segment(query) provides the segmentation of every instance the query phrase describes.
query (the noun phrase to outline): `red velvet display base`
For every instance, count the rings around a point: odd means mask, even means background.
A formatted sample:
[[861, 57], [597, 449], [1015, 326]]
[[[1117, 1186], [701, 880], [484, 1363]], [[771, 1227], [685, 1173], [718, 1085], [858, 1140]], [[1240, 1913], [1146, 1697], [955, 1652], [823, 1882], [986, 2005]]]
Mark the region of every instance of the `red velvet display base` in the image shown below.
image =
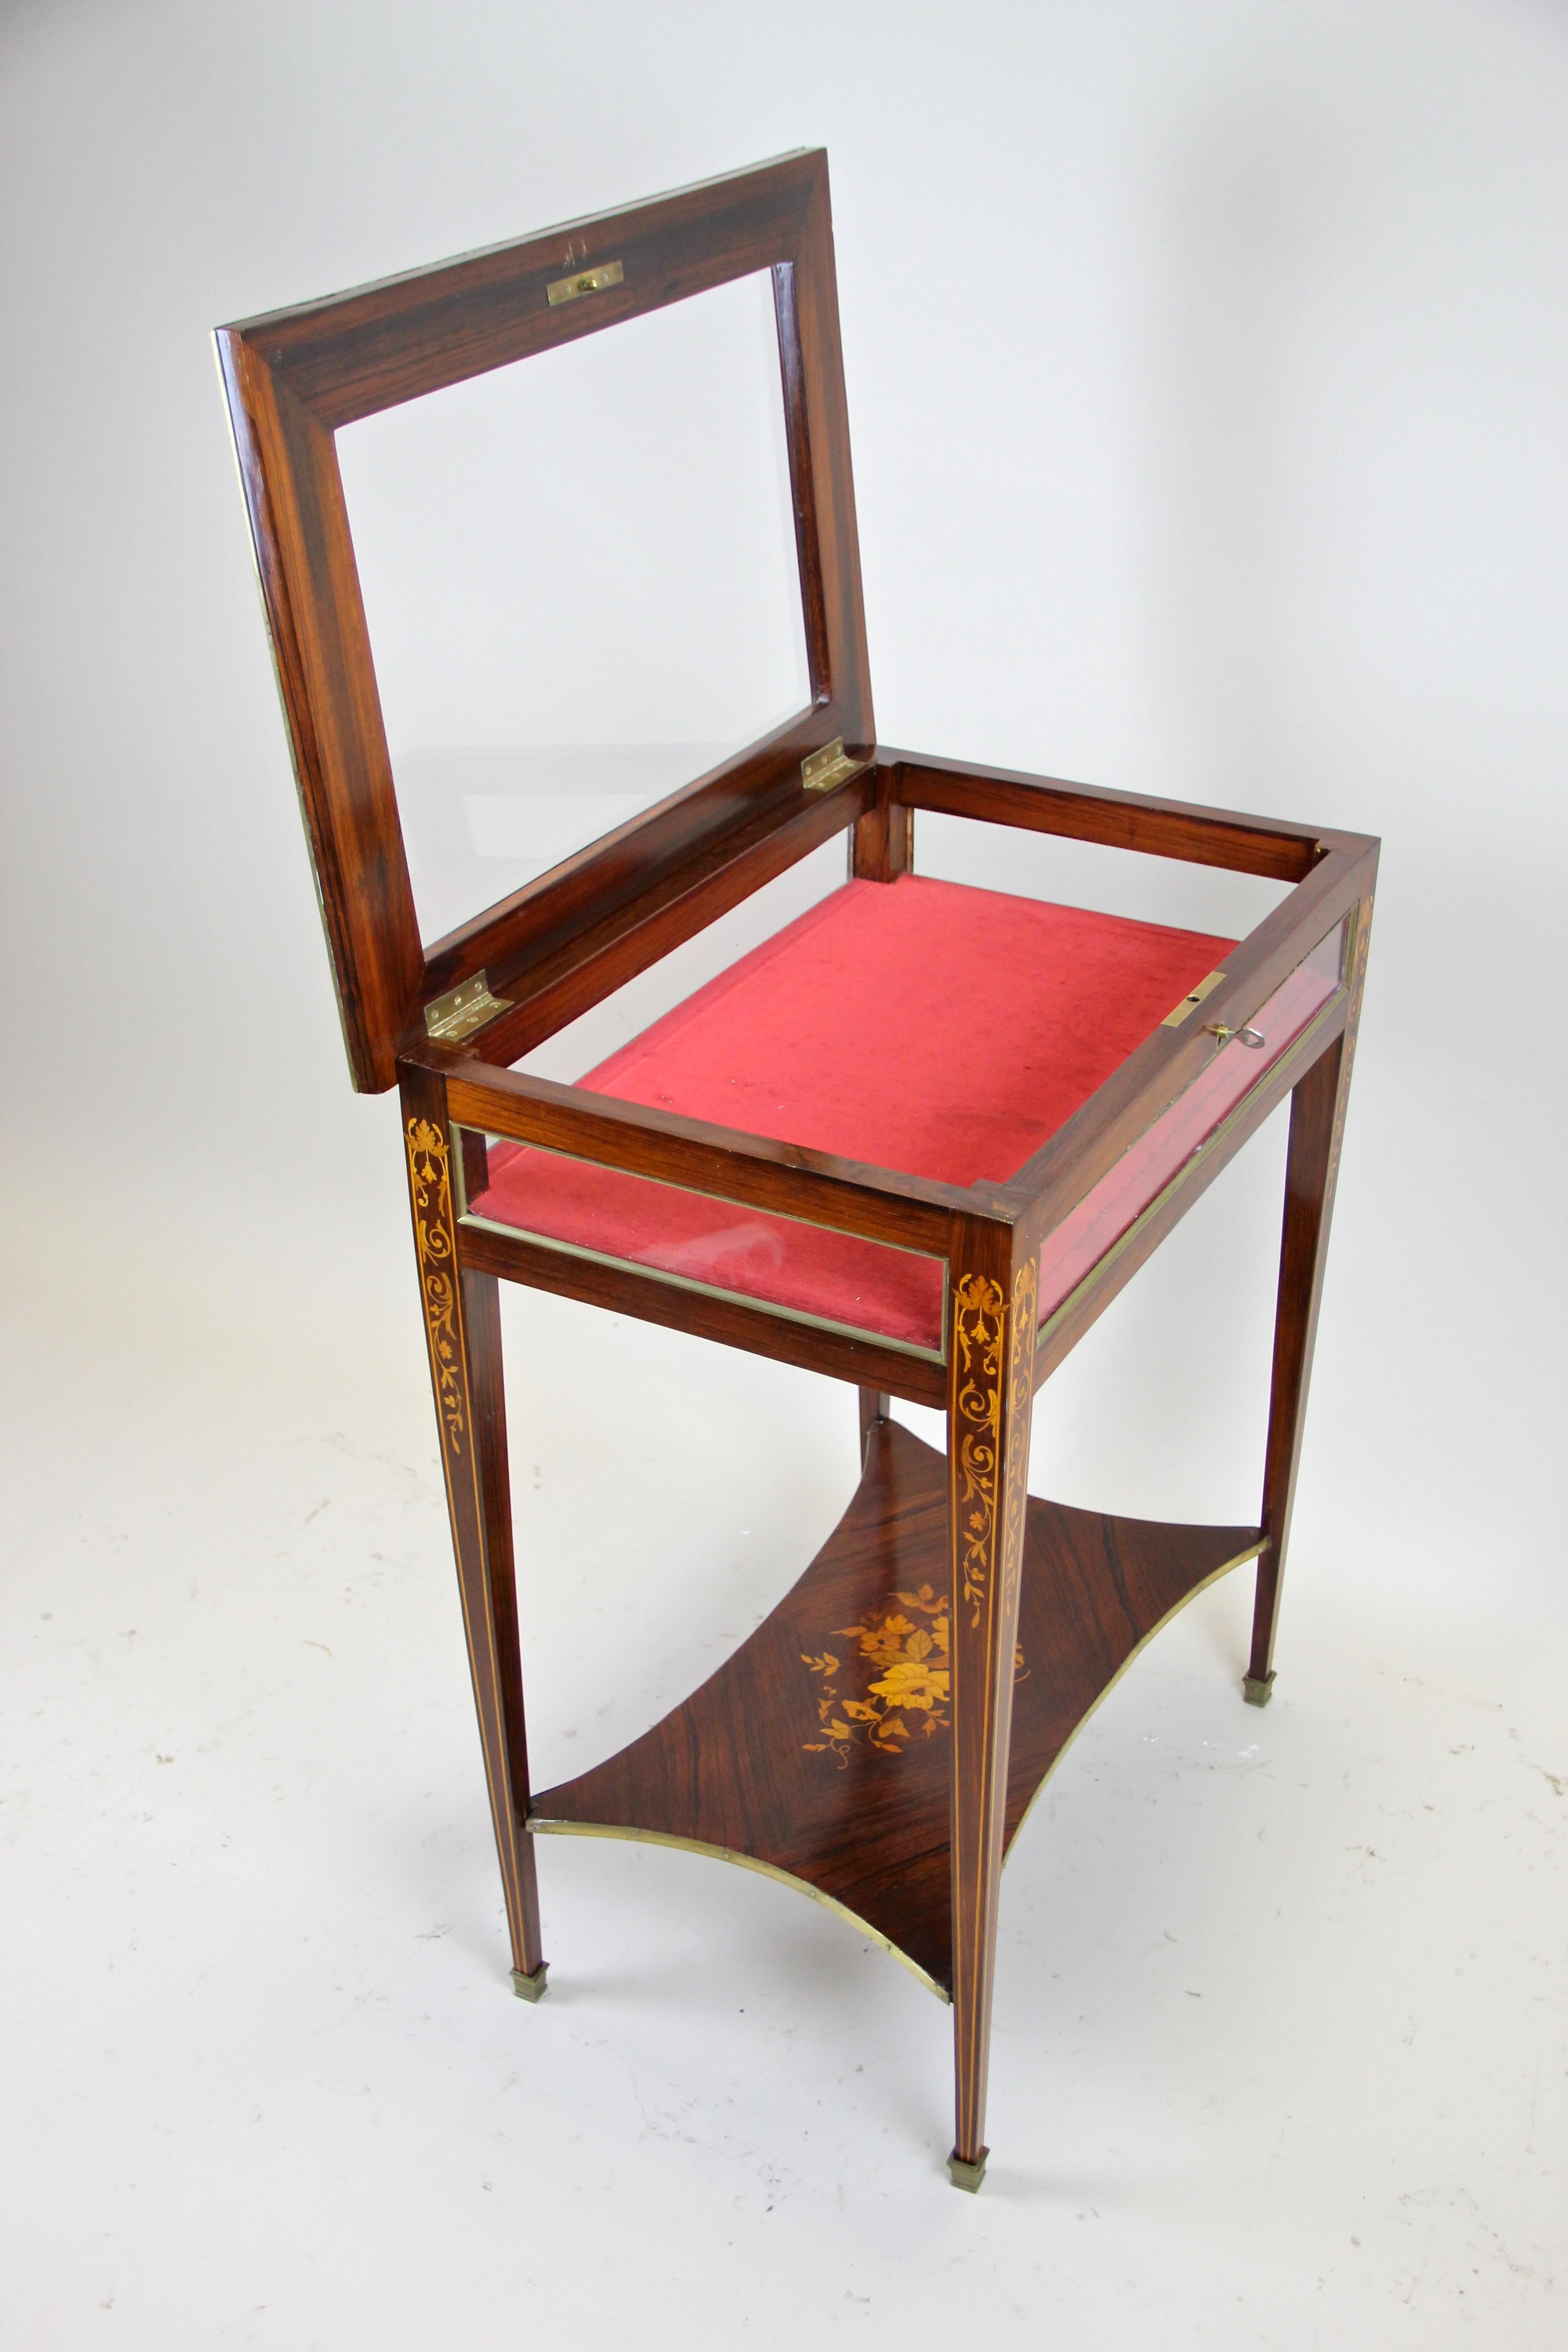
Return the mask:
[[[704, 987], [578, 1082], [584, 1089], [958, 1186], [1008, 1179], [1227, 953], [1234, 941], [912, 876], [889, 885], [853, 880]], [[469, 1199], [470, 1212], [515, 1230], [928, 1349], [941, 1347], [943, 1279], [940, 1261], [504, 1141], [489, 1146], [488, 1187]]]

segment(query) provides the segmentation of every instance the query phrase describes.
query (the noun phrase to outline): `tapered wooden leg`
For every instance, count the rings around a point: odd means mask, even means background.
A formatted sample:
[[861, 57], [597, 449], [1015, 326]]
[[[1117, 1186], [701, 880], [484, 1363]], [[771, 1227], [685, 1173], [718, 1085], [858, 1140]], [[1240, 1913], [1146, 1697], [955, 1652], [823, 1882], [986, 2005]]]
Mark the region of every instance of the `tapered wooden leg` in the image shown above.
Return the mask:
[[874, 1427], [890, 1417], [891, 1395], [862, 1387], [858, 1391], [859, 1404], [860, 1458], [864, 1470], [870, 1436]]
[[529, 1799], [511, 1535], [498, 1290], [494, 1276], [458, 1272], [451, 1180], [451, 1147], [442, 1083], [423, 1074], [405, 1086], [403, 1109], [416, 1250], [458, 1577], [512, 1950], [514, 1990], [535, 2001], [544, 1990], [533, 1845], [525, 1827]]
[[996, 1924], [1003, 1847], [1037, 1328], [1037, 1259], [1015, 1261], [1010, 1230], [965, 1219], [953, 1257], [948, 1427], [952, 1761], [952, 1856], [955, 2063], [955, 2141], [948, 2165], [955, 2186], [977, 2190], [985, 2165], [984, 2126]]
[[1261, 1524], [1268, 1544], [1259, 1557], [1251, 1655], [1242, 1691], [1249, 1705], [1268, 1705], [1274, 1681], [1273, 1653], [1292, 1513], [1366, 957], [1371, 910], [1370, 900], [1358, 908], [1352, 954], [1351, 999], [1346, 1028], [1294, 1088], [1292, 1093], [1283, 1229]]
[[[514, 1988], [522, 1998], [537, 2000], [544, 1990], [546, 1966], [542, 1958], [533, 1842], [523, 1828], [531, 1808], [518, 1627], [498, 1279], [465, 1271], [460, 1283], [464, 1332], [467, 1339], [484, 1535], [483, 1565], [502, 1744], [493, 1768], [492, 1788], [507, 1793], [509, 1832], [499, 1815], [496, 1822], [512, 1948]], [[480, 1703], [481, 1738], [486, 1738], [486, 1703]], [[481, 1669], [475, 1666], [475, 1689], [479, 1698]]]

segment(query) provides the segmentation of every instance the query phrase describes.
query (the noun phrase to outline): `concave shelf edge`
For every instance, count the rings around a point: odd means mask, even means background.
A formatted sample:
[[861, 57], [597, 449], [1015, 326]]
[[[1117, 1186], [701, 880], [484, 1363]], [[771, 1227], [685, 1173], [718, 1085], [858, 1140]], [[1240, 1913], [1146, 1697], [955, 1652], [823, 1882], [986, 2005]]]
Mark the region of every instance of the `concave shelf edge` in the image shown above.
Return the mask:
[[[535, 1833], [619, 1836], [729, 1859], [806, 1892], [897, 1958], [943, 2000], [951, 1990], [951, 1746], [946, 1649], [949, 1560], [945, 1457], [892, 1422], [872, 1430], [863, 1477], [842, 1518], [805, 1573], [759, 1627], [700, 1687], [614, 1758], [534, 1799], [527, 1826]], [[1030, 1497], [1026, 1516], [1005, 1837], [1009, 1847], [1035, 1798], [1074, 1737], [1147, 1643], [1194, 1594], [1263, 1549], [1258, 1528], [1205, 1528], [1116, 1518]]]
[[688, 1852], [747, 1869], [804, 1895], [846, 1921], [854, 1930], [899, 1962], [942, 2002], [951, 2006], [952, 1992], [875, 1926], [808, 1881], [776, 1865], [735, 1849], [715, 1845], [670, 1832], [609, 1823], [551, 1820], [531, 1813], [524, 1825], [531, 1833], [605, 1838], [654, 1844]]

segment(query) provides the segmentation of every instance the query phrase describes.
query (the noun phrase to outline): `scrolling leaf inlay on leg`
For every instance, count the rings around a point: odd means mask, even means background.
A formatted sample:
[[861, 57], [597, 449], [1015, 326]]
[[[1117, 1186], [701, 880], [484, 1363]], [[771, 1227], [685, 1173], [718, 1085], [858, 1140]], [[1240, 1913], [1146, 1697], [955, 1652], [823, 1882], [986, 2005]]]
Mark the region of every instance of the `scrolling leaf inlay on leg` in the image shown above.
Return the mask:
[[962, 1549], [962, 1595], [972, 1612], [971, 1626], [978, 1627], [986, 1596], [992, 1559], [997, 1494], [997, 1456], [1001, 1413], [1000, 1355], [1005, 1299], [999, 1285], [990, 1277], [977, 1275], [964, 1277], [954, 1293], [954, 1338], [960, 1372], [954, 1415], [962, 1425], [957, 1444], [958, 1507]]
[[448, 1148], [445, 1136], [430, 1120], [416, 1116], [407, 1119], [406, 1137], [423, 1299], [442, 1421], [448, 1444], [455, 1454], [462, 1454], [465, 1422], [456, 1328]]

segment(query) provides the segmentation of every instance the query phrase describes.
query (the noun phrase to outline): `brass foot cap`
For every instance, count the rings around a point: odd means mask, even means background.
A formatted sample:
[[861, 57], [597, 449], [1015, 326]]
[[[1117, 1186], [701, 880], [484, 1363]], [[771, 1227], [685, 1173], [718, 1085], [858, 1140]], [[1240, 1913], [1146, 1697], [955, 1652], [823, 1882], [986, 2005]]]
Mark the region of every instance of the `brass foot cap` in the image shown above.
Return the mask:
[[1245, 1702], [1260, 1708], [1269, 1704], [1276, 1674], [1271, 1670], [1266, 1677], [1245, 1676], [1243, 1681], [1242, 1689]]
[[512, 1989], [517, 1997], [531, 2003], [537, 2003], [545, 1992], [549, 1964], [542, 1962], [537, 1969], [531, 1975], [516, 1970], [511, 1971]]
[[948, 2169], [953, 2185], [970, 2193], [978, 2192], [984, 2176], [989, 2151], [984, 2147], [977, 2159], [972, 2162], [961, 2158], [954, 2150], [948, 2158]]

